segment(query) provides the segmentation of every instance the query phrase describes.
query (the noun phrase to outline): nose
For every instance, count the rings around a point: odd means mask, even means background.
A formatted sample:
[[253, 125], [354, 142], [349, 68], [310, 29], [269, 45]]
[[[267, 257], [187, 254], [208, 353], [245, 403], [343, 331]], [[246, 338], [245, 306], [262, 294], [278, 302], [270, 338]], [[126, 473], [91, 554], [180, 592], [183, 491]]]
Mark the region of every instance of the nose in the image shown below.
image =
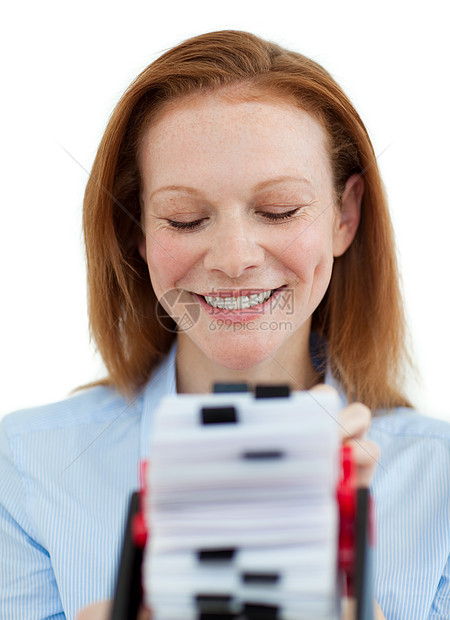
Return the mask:
[[204, 266], [206, 270], [220, 271], [232, 278], [237, 278], [247, 270], [252, 268], [259, 267], [263, 264], [265, 257], [264, 249], [259, 243], [254, 228], [254, 223], [244, 221], [245, 217], [235, 217], [231, 218], [224, 218], [222, 222], [216, 222], [213, 237], [204, 258]]

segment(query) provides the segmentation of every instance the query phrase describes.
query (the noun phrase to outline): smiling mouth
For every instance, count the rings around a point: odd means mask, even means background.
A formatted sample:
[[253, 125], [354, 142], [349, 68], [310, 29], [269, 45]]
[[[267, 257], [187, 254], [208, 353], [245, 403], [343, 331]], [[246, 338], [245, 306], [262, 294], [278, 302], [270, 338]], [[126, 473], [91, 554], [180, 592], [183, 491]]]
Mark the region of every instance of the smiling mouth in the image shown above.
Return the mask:
[[247, 295], [235, 296], [230, 296], [226, 297], [222, 296], [210, 296], [208, 295], [202, 296], [206, 303], [213, 308], [219, 308], [229, 310], [236, 310], [247, 309], [262, 304], [268, 300], [274, 293], [276, 291], [284, 287], [280, 287], [276, 289], [265, 290], [259, 293], [255, 293]]

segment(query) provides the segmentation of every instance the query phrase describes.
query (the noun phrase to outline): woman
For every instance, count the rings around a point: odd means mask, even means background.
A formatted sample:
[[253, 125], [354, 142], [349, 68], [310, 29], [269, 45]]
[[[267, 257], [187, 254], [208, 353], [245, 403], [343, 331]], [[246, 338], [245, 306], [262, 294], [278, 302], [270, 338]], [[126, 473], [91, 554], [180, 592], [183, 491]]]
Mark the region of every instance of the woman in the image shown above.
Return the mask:
[[109, 378], [67, 401], [5, 418], [2, 433], [2, 492], [5, 576], [1, 602], [7, 616], [72, 618], [83, 605], [112, 596], [126, 503], [130, 490], [137, 486], [138, 457], [147, 456], [153, 411], [162, 395], [169, 393], [208, 392], [214, 381], [283, 382], [295, 389], [309, 389], [325, 381], [341, 393], [343, 438], [354, 445], [361, 485], [370, 482], [378, 452], [374, 442], [363, 438], [373, 411], [370, 436], [381, 448], [381, 459], [373, 480], [378, 520], [375, 595], [386, 618], [445, 618], [450, 609], [449, 540], [449, 426], [414, 414], [401, 386], [409, 362], [404, 343], [404, 321], [390, 220], [372, 145], [359, 116], [335, 82], [320, 66], [304, 57], [242, 32], [227, 31], [198, 36], [165, 53], [135, 80], [116, 107], [103, 137], [86, 191], [84, 217], [92, 334], [108, 368]]

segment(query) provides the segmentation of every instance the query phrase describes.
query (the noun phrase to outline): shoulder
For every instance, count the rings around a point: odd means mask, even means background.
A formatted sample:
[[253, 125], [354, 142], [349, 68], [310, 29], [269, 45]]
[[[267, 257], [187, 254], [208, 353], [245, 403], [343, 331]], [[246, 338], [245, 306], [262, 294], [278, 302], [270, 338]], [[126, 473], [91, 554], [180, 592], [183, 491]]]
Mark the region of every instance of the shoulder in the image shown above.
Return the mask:
[[409, 468], [410, 472], [415, 471], [430, 472], [434, 470], [441, 478], [446, 476], [450, 477], [450, 423], [423, 415], [414, 410], [405, 408], [400, 408], [387, 412], [381, 412], [373, 418], [369, 435], [379, 446], [381, 450], [380, 464], [381, 469], [396, 465], [400, 468]]
[[79, 467], [94, 466], [94, 462], [108, 454], [113, 450], [126, 449], [132, 442], [135, 447], [142, 409], [142, 395], [129, 403], [122, 398], [114, 389], [101, 387], [95, 387], [60, 401], [14, 412], [4, 417], [0, 423], [0, 463], [3, 476], [9, 469], [11, 476], [36, 481], [51, 477], [54, 470], [64, 470], [68, 463], [73, 463], [81, 453], [85, 457], [79, 460]]
[[413, 521], [422, 513], [424, 523], [429, 522], [434, 524], [429, 531], [437, 529], [443, 533], [448, 541], [445, 546], [448, 550], [450, 511], [450, 424], [444, 421], [431, 418], [408, 409], [398, 409], [382, 416], [374, 417], [369, 436], [380, 446], [380, 456], [372, 484], [374, 493], [378, 500], [381, 513], [385, 512], [384, 518], [387, 522], [396, 513], [397, 525], [402, 514], [405, 531], [412, 526]]
[[443, 570], [448, 560], [450, 545], [450, 424], [421, 414], [411, 409], [400, 408], [389, 412], [380, 412], [373, 419], [369, 435], [380, 447], [380, 458], [372, 482], [372, 491], [375, 502], [377, 551], [376, 556], [377, 569], [375, 583], [377, 597], [387, 617], [427, 618], [433, 601], [441, 582]]
[[450, 423], [443, 420], [436, 419], [422, 414], [413, 409], [401, 407], [393, 410], [377, 412], [372, 421], [371, 433], [396, 437], [401, 437], [413, 439], [438, 439], [446, 442], [450, 442]]
[[[58, 402], [14, 412], [4, 417], [0, 424], [0, 505], [8, 507], [9, 514], [14, 514], [17, 521], [24, 524], [26, 511], [29, 524], [26, 531], [42, 530], [42, 524], [49, 521], [48, 514], [43, 518], [39, 511], [43, 509], [47, 497], [50, 506], [58, 498], [64, 497], [68, 503], [81, 494], [85, 501], [92, 501], [92, 490], [104, 498], [107, 488], [120, 487], [120, 479], [124, 479], [125, 487], [130, 476], [135, 476], [137, 469], [136, 461], [139, 457], [139, 436], [142, 407], [142, 394], [131, 402], [127, 402], [112, 388], [94, 387]], [[121, 459], [121, 467], [117, 471], [117, 459]], [[29, 525], [40, 522], [40, 527]]]
[[380, 446], [380, 456], [373, 480], [373, 491], [388, 505], [401, 503], [404, 508], [417, 513], [417, 505], [421, 503], [421, 510], [425, 510], [430, 514], [434, 511], [435, 517], [443, 520], [448, 519], [446, 530], [450, 521], [450, 424], [444, 421], [428, 417], [410, 409], [402, 408], [374, 418], [368, 436]]
[[423, 414], [413, 409], [406, 407], [399, 407], [396, 409], [384, 410], [376, 412], [372, 422], [373, 427], [382, 432], [391, 433], [395, 435], [418, 436], [434, 436], [450, 440], [450, 423], [443, 420], [439, 420]]
[[163, 357], [160, 363], [154, 370], [145, 386], [132, 399], [127, 400], [119, 394], [117, 390], [111, 387], [96, 386], [62, 400], [41, 406], [20, 410], [7, 415], [0, 421], [0, 426], [9, 437], [13, 437], [35, 433], [68, 429], [79, 427], [85, 427], [90, 424], [103, 424], [109, 420], [118, 418], [123, 424], [132, 417], [139, 417], [147, 401], [157, 401], [163, 394], [175, 392], [175, 363], [176, 341], [168, 354]]
[[128, 403], [112, 388], [99, 386], [91, 388], [62, 400], [41, 406], [19, 410], [5, 416], [1, 422], [5, 434], [11, 439], [20, 436], [35, 433], [73, 428], [96, 422], [101, 423], [115, 415], [125, 407], [131, 411], [136, 410], [140, 403], [140, 398], [135, 399], [132, 403]]
[[[119, 533], [123, 530], [126, 498], [137, 485], [141, 412], [141, 395], [131, 403], [125, 402], [115, 390], [97, 386], [58, 402], [15, 412], [5, 417], [0, 424], [0, 545], [5, 554], [0, 553], [0, 581], [4, 580], [15, 596], [27, 579], [39, 590], [38, 595], [30, 594], [31, 608], [39, 596], [49, 604], [49, 591], [55, 592], [55, 605], [70, 611], [80, 605], [84, 583], [93, 583], [100, 597], [105, 597], [113, 575]], [[104, 575], [103, 585], [95, 581], [97, 575]], [[3, 556], [16, 559], [14, 563], [1, 560]], [[29, 602], [24, 597], [23, 606]]]

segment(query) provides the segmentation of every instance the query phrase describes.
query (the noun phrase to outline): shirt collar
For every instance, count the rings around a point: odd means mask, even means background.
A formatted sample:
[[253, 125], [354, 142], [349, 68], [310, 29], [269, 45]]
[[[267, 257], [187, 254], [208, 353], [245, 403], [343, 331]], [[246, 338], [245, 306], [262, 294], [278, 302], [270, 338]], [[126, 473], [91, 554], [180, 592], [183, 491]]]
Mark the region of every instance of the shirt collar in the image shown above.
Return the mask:
[[149, 441], [151, 436], [154, 413], [160, 401], [163, 396], [176, 394], [176, 340], [175, 340], [167, 356], [161, 362], [154, 371], [144, 390], [143, 399], [143, 405], [141, 423], [140, 446], [140, 459], [148, 458], [148, 453]]

